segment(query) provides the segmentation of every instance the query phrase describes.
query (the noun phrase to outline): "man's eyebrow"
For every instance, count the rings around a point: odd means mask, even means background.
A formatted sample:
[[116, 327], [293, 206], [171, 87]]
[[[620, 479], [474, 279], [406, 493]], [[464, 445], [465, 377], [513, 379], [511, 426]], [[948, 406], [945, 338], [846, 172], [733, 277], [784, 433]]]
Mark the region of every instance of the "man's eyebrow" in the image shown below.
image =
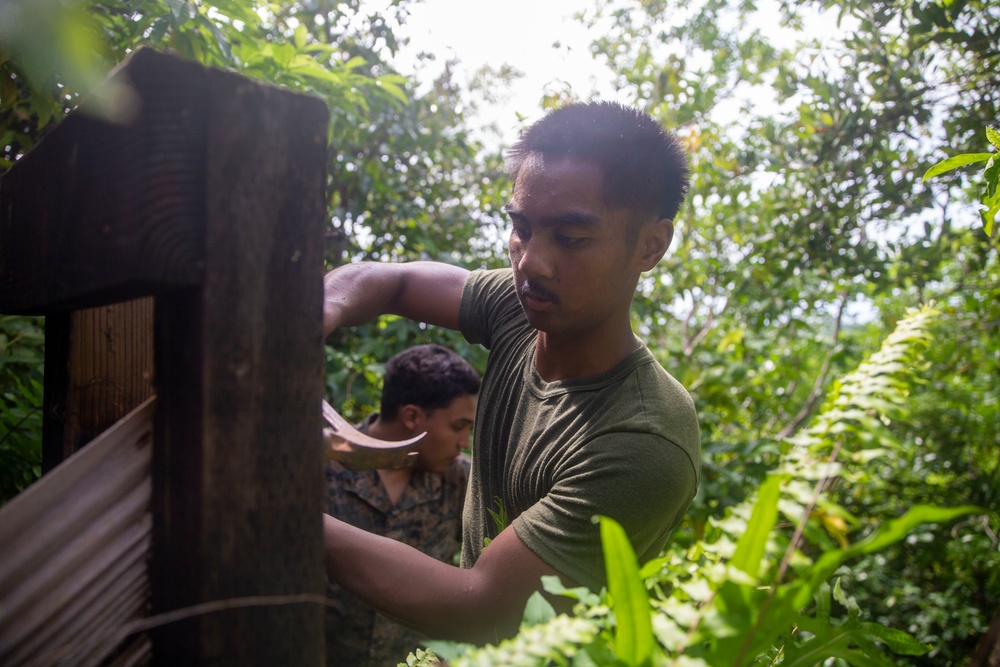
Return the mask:
[[[552, 224], [563, 224], [583, 226], [593, 225], [599, 222], [600, 217], [596, 214], [579, 211], [568, 211], [560, 215], [544, 219], [543, 221]], [[503, 206], [501, 210], [513, 219], [525, 219], [526, 215], [509, 203]]]
[[576, 211], [570, 211], [552, 219], [552, 222], [564, 224], [583, 226], [588, 226], [597, 224], [601, 220], [599, 216], [595, 214]]

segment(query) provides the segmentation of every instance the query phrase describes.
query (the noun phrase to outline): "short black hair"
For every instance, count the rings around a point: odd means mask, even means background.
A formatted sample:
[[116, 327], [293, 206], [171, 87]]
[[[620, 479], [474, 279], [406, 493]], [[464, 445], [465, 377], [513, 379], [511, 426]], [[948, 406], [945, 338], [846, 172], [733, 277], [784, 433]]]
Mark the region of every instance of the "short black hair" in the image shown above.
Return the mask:
[[458, 396], [478, 394], [480, 386], [480, 375], [467, 361], [451, 350], [436, 344], [424, 344], [409, 348], [393, 356], [386, 362], [380, 409], [381, 417], [389, 421], [395, 420], [401, 407], [409, 404], [416, 405], [428, 411], [446, 407]]
[[603, 170], [605, 182], [603, 196], [606, 205], [625, 208], [643, 215], [672, 220], [676, 217], [687, 194], [689, 177], [687, 157], [681, 142], [649, 115], [635, 108], [609, 101], [594, 101], [568, 105], [550, 112], [527, 128], [506, 154], [506, 171], [515, 183], [524, 160], [534, 153], [546, 156], [575, 156], [596, 161]]

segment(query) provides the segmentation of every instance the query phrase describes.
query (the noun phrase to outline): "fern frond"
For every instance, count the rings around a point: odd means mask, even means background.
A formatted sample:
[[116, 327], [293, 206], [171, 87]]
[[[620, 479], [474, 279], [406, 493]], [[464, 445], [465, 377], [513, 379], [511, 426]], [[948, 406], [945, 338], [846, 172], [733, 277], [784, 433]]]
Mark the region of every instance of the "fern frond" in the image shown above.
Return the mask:
[[496, 645], [490, 645], [470, 650], [449, 663], [453, 667], [480, 667], [493, 666], [526, 667], [546, 667], [552, 664], [567, 665], [580, 650], [591, 643], [597, 636], [600, 630], [600, 624], [592, 619], [559, 615], [545, 623], [521, 628], [519, 634]]

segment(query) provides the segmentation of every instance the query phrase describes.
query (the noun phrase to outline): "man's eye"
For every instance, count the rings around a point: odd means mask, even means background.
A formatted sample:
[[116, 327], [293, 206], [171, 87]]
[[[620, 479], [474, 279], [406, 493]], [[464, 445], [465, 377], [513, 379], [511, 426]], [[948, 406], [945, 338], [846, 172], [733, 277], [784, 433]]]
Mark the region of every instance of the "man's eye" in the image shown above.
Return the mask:
[[588, 238], [585, 237], [581, 237], [562, 235], [557, 235], [556, 238], [557, 242], [566, 247], [570, 248], [582, 246]]
[[524, 240], [528, 239], [530, 236], [530, 229], [526, 227], [514, 226], [512, 229], [514, 235], [516, 235], [519, 239]]

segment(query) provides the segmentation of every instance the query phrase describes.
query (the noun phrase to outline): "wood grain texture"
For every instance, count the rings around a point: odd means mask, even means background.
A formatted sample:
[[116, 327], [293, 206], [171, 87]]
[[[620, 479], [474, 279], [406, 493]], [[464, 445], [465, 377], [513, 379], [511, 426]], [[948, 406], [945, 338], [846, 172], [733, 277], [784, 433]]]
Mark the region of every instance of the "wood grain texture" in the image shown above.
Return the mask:
[[[173, 545], [167, 562], [153, 563], [157, 611], [204, 601], [248, 596], [323, 593], [321, 431], [322, 371], [322, 251], [327, 113], [323, 103], [216, 70], [207, 75], [206, 95], [210, 119], [207, 146], [205, 273], [203, 286], [157, 299], [157, 382], [166, 444], [158, 493], [156, 536]], [[154, 635], [154, 659], [161, 664], [320, 665], [323, 653], [322, 608], [316, 605], [289, 605], [231, 610], [191, 620]], [[179, 583], [176, 571], [186, 572], [188, 579]]]
[[160, 290], [200, 282], [203, 265], [203, 228], [207, 116], [203, 92], [205, 69], [193, 63], [143, 49], [136, 52], [113, 76], [133, 88], [138, 105], [126, 123], [108, 123], [78, 110], [68, 116], [0, 178], [0, 312], [43, 314], [57, 308], [83, 308], [153, 294]]
[[145, 298], [93, 308], [50, 315], [46, 320], [44, 413], [43, 424], [43, 474], [47, 472], [109, 427], [153, 394], [153, 298]]
[[[167, 612], [207, 602], [252, 596], [312, 594], [321, 600], [324, 593], [321, 454], [322, 348], [322, 241], [328, 112], [321, 101], [143, 49], [132, 55], [113, 76], [133, 81], [140, 107], [129, 124], [109, 125], [75, 112], [0, 180], [0, 312], [40, 312], [52, 319], [53, 351], [47, 351], [46, 389], [62, 393], [46, 400], [46, 459], [55, 466], [54, 442], [70, 448], [131, 400], [123, 387], [148, 379], [141, 313], [121, 314], [105, 305], [145, 295], [154, 296], [153, 381], [157, 395], [152, 460], [152, 551], [149, 574], [153, 613]], [[0, 587], [3, 609], [34, 618], [25, 604], [40, 593], [45, 577], [61, 577], [44, 604], [87, 619], [92, 638], [123, 623], [119, 614], [145, 598], [146, 538], [123, 529], [140, 498], [96, 485], [87, 492], [108, 516], [96, 522], [68, 507], [62, 519], [80, 522], [76, 543], [55, 547], [44, 515], [35, 516], [36, 531], [21, 528], [24, 541], [49, 540], [50, 557], [35, 575], [3, 554], [0, 565], [9, 581], [21, 576], [35, 588], [10, 599]], [[304, 603], [216, 611], [152, 631], [152, 663], [162, 665], [316, 666], [323, 664], [323, 609]], [[47, 632], [10, 639], [11, 650], [31, 651], [65, 626], [51, 619]], [[86, 595], [67, 580], [81, 556], [94, 574]], [[150, 655], [131, 644], [118, 654], [125, 663]], [[109, 561], [98, 547], [112, 537], [120, 551]], [[111, 596], [122, 604], [101, 610], [90, 603]], [[90, 444], [66, 463], [91, 451]], [[87, 648], [80, 659], [99, 653]]]

